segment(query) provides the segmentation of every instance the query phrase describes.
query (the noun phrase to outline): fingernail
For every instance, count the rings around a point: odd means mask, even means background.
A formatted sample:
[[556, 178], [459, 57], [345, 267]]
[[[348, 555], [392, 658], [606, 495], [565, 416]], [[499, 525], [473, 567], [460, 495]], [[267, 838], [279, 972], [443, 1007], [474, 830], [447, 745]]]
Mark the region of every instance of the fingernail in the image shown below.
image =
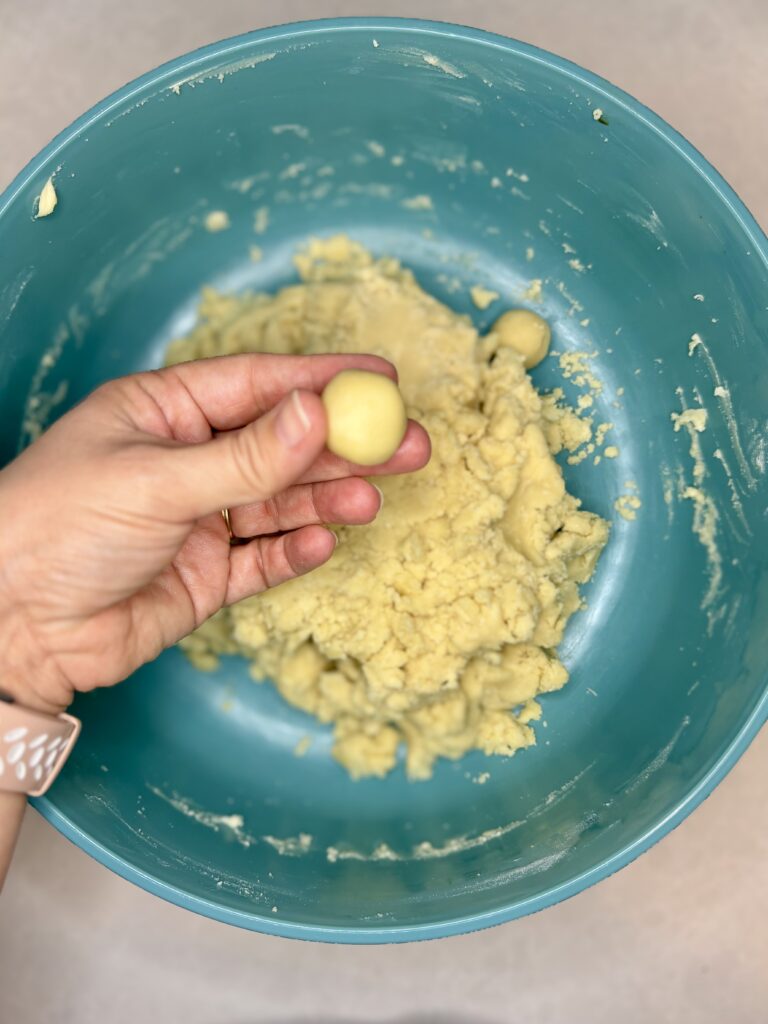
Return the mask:
[[300, 393], [295, 389], [281, 405], [275, 424], [275, 432], [282, 443], [289, 447], [293, 447], [297, 445], [305, 438], [311, 427], [311, 422], [303, 405]]
[[382, 490], [375, 484], [371, 484], [378, 493], [380, 497], [380, 502], [379, 511], [380, 513], [384, 506], [384, 494]]

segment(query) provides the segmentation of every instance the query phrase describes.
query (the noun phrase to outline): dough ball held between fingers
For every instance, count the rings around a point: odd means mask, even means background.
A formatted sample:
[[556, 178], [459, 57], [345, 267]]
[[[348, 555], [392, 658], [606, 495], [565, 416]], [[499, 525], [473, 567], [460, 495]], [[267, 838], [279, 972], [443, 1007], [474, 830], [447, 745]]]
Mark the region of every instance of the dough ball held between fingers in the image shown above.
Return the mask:
[[408, 420], [402, 396], [395, 382], [382, 374], [359, 370], [346, 370], [336, 375], [324, 389], [322, 396], [328, 423], [327, 448], [336, 455], [362, 466], [380, 465], [390, 459], [398, 449], [405, 435]]

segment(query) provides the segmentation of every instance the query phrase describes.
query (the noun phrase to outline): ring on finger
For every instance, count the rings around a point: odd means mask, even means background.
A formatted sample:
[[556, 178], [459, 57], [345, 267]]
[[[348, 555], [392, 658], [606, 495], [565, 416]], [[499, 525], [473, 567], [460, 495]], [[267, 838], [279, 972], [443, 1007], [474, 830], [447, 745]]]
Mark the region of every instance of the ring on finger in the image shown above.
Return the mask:
[[230, 543], [234, 543], [237, 539], [234, 533], [232, 526], [230, 508], [225, 508], [220, 511], [227, 530]]

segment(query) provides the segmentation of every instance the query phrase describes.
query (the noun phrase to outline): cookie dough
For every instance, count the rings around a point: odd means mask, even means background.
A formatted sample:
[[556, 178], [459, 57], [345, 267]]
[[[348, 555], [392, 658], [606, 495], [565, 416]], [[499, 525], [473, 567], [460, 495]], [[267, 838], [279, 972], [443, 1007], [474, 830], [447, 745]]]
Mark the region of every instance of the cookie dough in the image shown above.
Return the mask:
[[53, 175], [46, 182], [38, 198], [37, 210], [35, 215], [36, 219], [47, 217], [53, 212], [58, 202], [58, 198], [53, 181]]
[[548, 443], [559, 443], [547, 417], [553, 414], [534, 389], [524, 367], [534, 350], [510, 344], [504, 315], [484, 340], [470, 322], [422, 291], [410, 272], [393, 259], [376, 259], [347, 237], [312, 242], [295, 260], [304, 282], [270, 295], [223, 296], [208, 290], [203, 296], [199, 326], [170, 348], [169, 361], [246, 351], [309, 352], [374, 352], [396, 363], [408, 414], [422, 421], [432, 435], [433, 455], [429, 466], [415, 474], [378, 480], [386, 496], [382, 512], [371, 526], [338, 528], [339, 544], [330, 562], [315, 572], [246, 601], [221, 614], [183, 643], [193, 660], [209, 667], [219, 652], [240, 651], [251, 660], [256, 679], [271, 679], [289, 702], [334, 726], [334, 755], [354, 777], [388, 774], [404, 746], [406, 771], [411, 778], [428, 778], [437, 757], [458, 758], [472, 749], [507, 756], [536, 742], [531, 722], [540, 716], [539, 695], [563, 687], [569, 675], [555, 652], [569, 617], [581, 607], [579, 585], [590, 578], [608, 535], [608, 524], [568, 493]]
[[407, 417], [402, 397], [396, 383], [382, 374], [357, 370], [349, 370], [337, 374], [325, 388], [322, 397], [328, 420], [327, 446], [334, 454], [362, 466], [372, 466], [384, 463], [394, 455], [403, 439], [407, 425]]
[[549, 325], [541, 316], [527, 309], [515, 309], [502, 314], [495, 323], [493, 329], [496, 347], [506, 346], [516, 351], [522, 357], [524, 366], [528, 369], [535, 367], [545, 358], [549, 349], [551, 334]]
[[230, 228], [230, 219], [228, 213], [223, 210], [212, 210], [206, 216], [204, 220], [204, 225], [207, 231], [213, 233], [217, 233]]

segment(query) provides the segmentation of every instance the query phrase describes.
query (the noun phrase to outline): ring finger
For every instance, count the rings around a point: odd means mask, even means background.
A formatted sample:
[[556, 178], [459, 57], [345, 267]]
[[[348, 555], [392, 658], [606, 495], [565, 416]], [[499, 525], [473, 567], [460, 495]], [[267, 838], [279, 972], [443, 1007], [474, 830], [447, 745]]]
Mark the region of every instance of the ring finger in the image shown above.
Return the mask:
[[246, 538], [292, 530], [311, 524], [361, 525], [371, 522], [381, 508], [381, 492], [373, 485], [361, 478], [347, 477], [339, 480], [302, 484], [289, 488], [274, 498], [267, 501], [230, 509], [230, 519], [234, 536]]

